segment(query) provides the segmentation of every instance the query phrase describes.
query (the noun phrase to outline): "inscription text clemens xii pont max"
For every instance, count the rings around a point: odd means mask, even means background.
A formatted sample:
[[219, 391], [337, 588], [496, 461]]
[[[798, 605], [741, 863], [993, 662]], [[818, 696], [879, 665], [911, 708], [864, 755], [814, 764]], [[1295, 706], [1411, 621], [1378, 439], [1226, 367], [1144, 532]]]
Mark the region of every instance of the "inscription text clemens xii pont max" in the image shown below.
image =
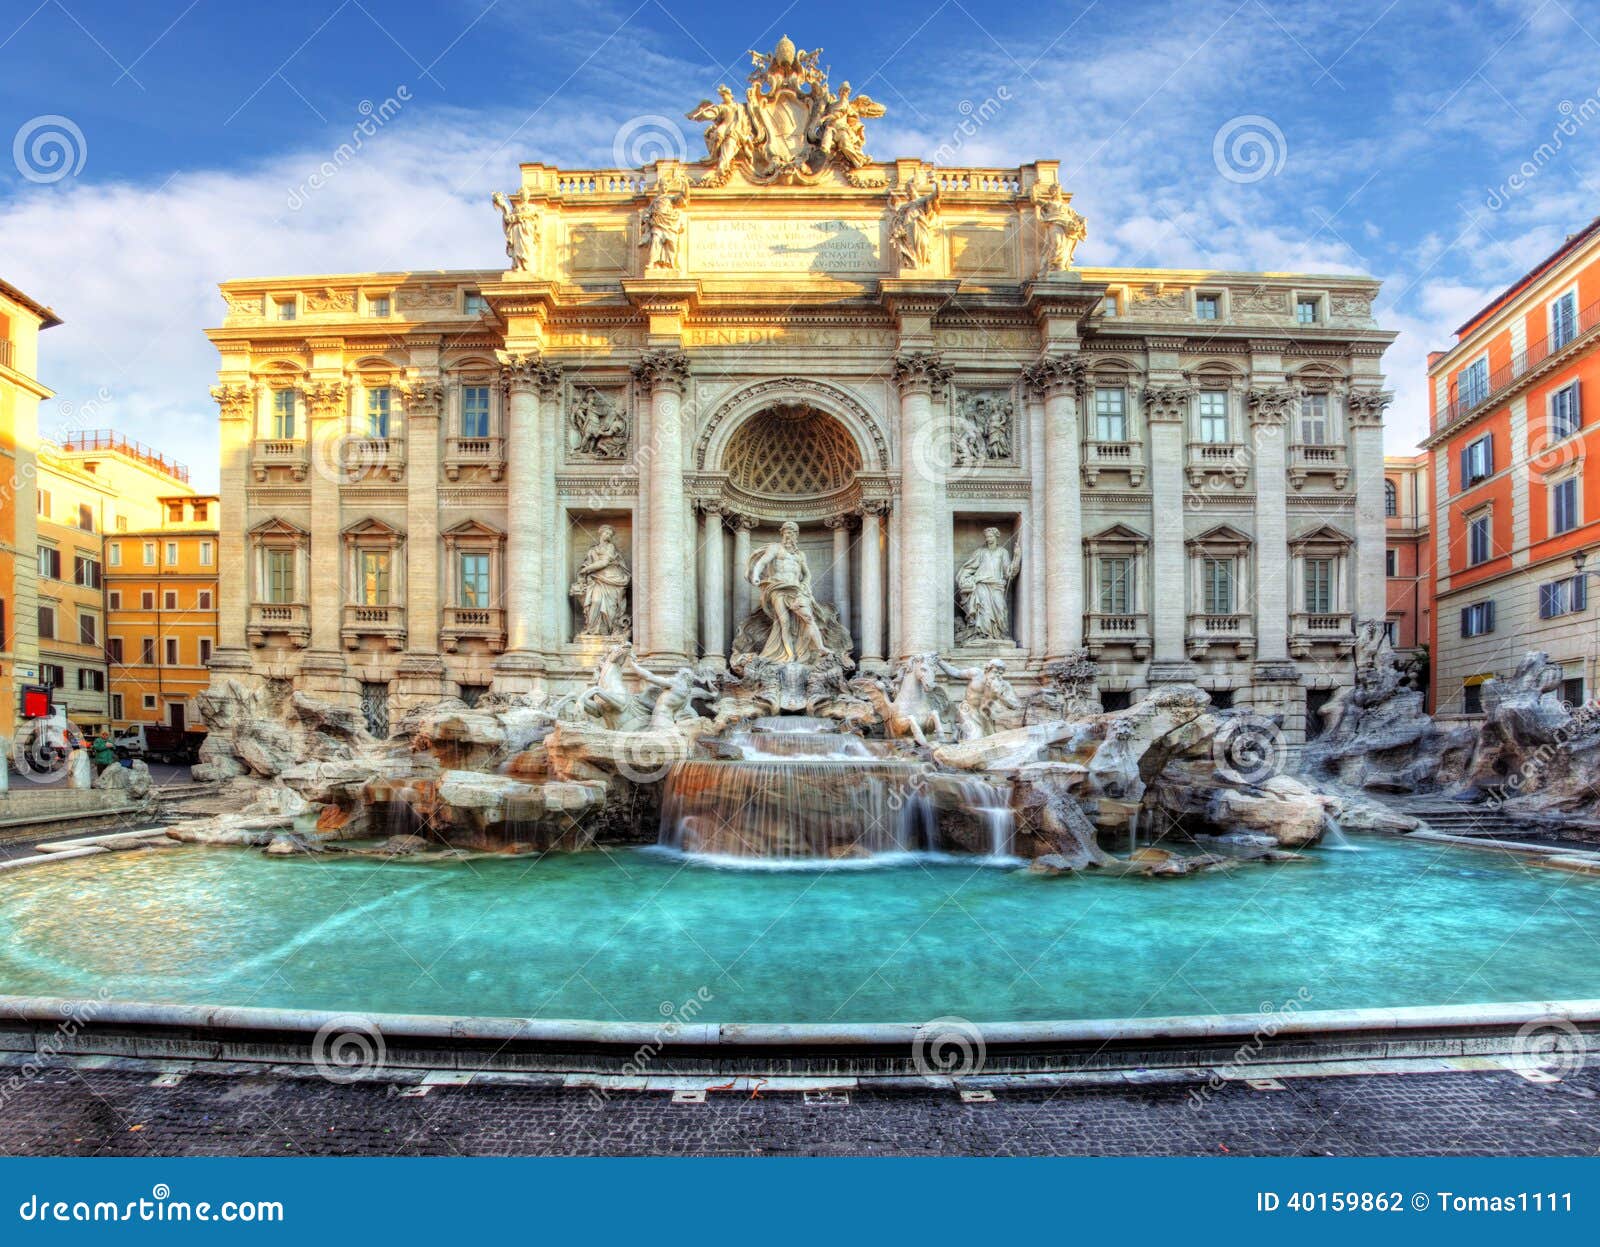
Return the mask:
[[839, 273], [876, 272], [880, 266], [877, 222], [856, 222], [828, 219], [818, 220], [695, 221], [691, 226], [691, 263], [698, 269], [717, 271], [802, 271]]

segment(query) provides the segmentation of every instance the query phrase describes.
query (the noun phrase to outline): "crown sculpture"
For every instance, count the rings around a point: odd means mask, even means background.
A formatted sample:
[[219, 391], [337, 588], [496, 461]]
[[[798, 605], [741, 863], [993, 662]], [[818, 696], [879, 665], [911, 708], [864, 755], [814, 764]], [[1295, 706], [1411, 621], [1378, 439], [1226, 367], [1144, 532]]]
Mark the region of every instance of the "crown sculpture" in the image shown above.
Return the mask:
[[801, 51], [784, 35], [770, 55], [750, 51], [753, 64], [743, 102], [738, 102], [726, 84], [718, 87], [719, 100], [704, 100], [686, 117], [708, 124], [704, 136], [711, 170], [698, 182], [703, 186], [725, 186], [735, 168], [757, 184], [814, 184], [831, 170], [841, 173], [852, 186], [884, 186], [883, 177], [864, 171], [872, 163], [864, 150], [863, 118], [884, 116], [885, 108], [865, 95], [853, 95], [848, 81], [834, 94], [818, 61], [823, 49]]

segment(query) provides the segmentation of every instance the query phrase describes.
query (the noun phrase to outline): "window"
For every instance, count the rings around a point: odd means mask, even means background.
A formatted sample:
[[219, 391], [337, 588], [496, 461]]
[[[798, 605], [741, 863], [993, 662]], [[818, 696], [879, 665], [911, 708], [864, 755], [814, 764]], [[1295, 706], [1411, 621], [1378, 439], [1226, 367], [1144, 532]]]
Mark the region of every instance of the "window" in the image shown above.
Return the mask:
[[157, 705], [157, 699], [155, 695], [149, 694], [144, 694], [142, 700], [143, 708], [147, 710], [154, 710]]
[[279, 300], [274, 302], [274, 316], [279, 321], [292, 321], [296, 319], [297, 313], [296, 301], [291, 300]]
[[1202, 391], [1198, 397], [1198, 407], [1199, 441], [1209, 444], [1226, 444], [1229, 440], [1229, 430], [1226, 391]]
[[1482, 714], [1482, 683], [1473, 683], [1465, 686], [1463, 690], [1463, 713], [1473, 715]]
[[1461, 636], [1465, 638], [1485, 635], [1493, 632], [1495, 625], [1495, 604], [1493, 599], [1463, 607], [1461, 613]]
[[1587, 576], [1576, 575], [1540, 585], [1539, 602], [1540, 618], [1551, 618], [1584, 610], [1586, 606], [1586, 592]]
[[108, 594], [108, 607], [112, 610], [120, 610], [122, 605], [122, 596], [120, 591], [110, 591]]
[[367, 419], [366, 436], [373, 438], [387, 438], [389, 434], [391, 407], [391, 390], [387, 387], [379, 387], [367, 391], [366, 400], [366, 415]]
[[176, 611], [178, 608], [178, 595], [176, 591], [172, 590], [166, 590], [163, 595], [164, 602], [163, 603], [164, 609], [168, 611]]
[[1488, 361], [1486, 357], [1476, 361], [1458, 375], [1458, 401], [1465, 407], [1473, 407], [1484, 401], [1488, 396]]
[[116, 567], [121, 566], [121, 546], [120, 542], [111, 542], [108, 547], [108, 561], [111, 566]]
[[1492, 517], [1488, 512], [1468, 519], [1468, 560], [1470, 567], [1489, 561], [1492, 553]]
[[118, 532], [126, 532], [128, 528], [128, 521], [126, 516], [118, 514], [115, 519], [115, 527]]
[[208, 520], [208, 504], [204, 501], [195, 501], [192, 505], [192, 516], [195, 521], [202, 522]]
[[477, 292], [465, 292], [464, 297], [464, 310], [467, 315], [475, 316], [487, 313], [489, 309], [488, 303], [484, 296]]
[[121, 637], [108, 638], [107, 645], [108, 658], [111, 663], [120, 666], [124, 660], [124, 643]]
[[1494, 472], [1493, 438], [1491, 434], [1485, 434], [1464, 447], [1461, 454], [1462, 487], [1484, 480]]
[[465, 386], [462, 391], [461, 436], [465, 438], [487, 438], [490, 434], [490, 395], [489, 386]]
[[105, 692], [105, 674], [98, 669], [80, 668], [77, 673], [78, 678], [77, 682], [79, 691]]
[[197, 596], [197, 609], [207, 611], [212, 609], [212, 591], [203, 589], [198, 591]]
[[118, 720], [125, 718], [124, 711], [124, 704], [123, 695], [119, 693], [113, 693], [110, 698], [111, 716], [113, 719]]
[[1552, 507], [1552, 527], [1554, 533], [1559, 534], [1571, 531], [1578, 526], [1580, 519], [1579, 477], [1571, 475], [1555, 484], [1551, 489]]
[[1307, 394], [1300, 399], [1300, 443], [1309, 446], [1321, 446], [1329, 443], [1328, 398], [1327, 394]]
[[369, 317], [378, 318], [385, 318], [391, 316], [391, 301], [388, 295], [368, 296], [367, 305], [367, 312]]
[[40, 682], [52, 688], [64, 687], [66, 681], [65, 668], [57, 664], [40, 664]]
[[1295, 316], [1297, 324], [1308, 325], [1316, 324], [1319, 319], [1319, 300], [1315, 298], [1297, 298], [1295, 308]]
[[37, 513], [39, 517], [48, 519], [51, 515], [52, 495], [49, 490], [39, 489], [37, 496]]
[[38, 568], [39, 578], [57, 580], [61, 579], [61, 556], [60, 551], [51, 547], [41, 546], [37, 548]]
[[460, 605], [472, 607], [487, 607], [490, 603], [490, 555], [486, 553], [464, 553], [458, 554], [458, 580], [460, 588]]
[[168, 518], [170, 522], [179, 523], [183, 522], [184, 514], [183, 505], [181, 501], [179, 502], [172, 502], [168, 504]]
[[154, 591], [149, 590], [141, 591], [141, 610], [149, 611], [154, 609], [155, 600]]
[[42, 605], [38, 609], [38, 637], [43, 640], [53, 640], [56, 635], [56, 612], [54, 607]]
[[1561, 699], [1570, 708], [1576, 709], [1586, 702], [1583, 676], [1563, 678], [1561, 686]]
[[214, 553], [213, 543], [208, 540], [199, 542], [199, 561], [201, 566], [209, 566], [213, 565]]
[[1116, 318], [1120, 312], [1120, 306], [1119, 295], [1112, 293], [1108, 293], [1103, 297], [1101, 310], [1103, 315], [1108, 318]]
[[[141, 647], [141, 664], [150, 668], [156, 665], [156, 643], [153, 637], [142, 638]], [[153, 698], [150, 703], [153, 704]]]
[[90, 532], [95, 532], [95, 522], [93, 508], [88, 504], [80, 504], [78, 510], [78, 519], [77, 526], [81, 531]]
[[1385, 550], [1385, 557], [1386, 577], [1393, 578], [1398, 575], [1398, 551], [1392, 547]]
[[177, 666], [180, 660], [179, 655], [179, 643], [178, 638], [170, 637], [165, 639], [165, 661], [168, 666]]
[[142, 544], [142, 558], [144, 566], [155, 566], [157, 561], [157, 550], [156, 543], [152, 541], [147, 541]]
[[372, 606], [387, 606], [390, 601], [390, 550], [359, 550], [358, 555], [358, 600], [360, 604]]
[[271, 437], [280, 440], [293, 440], [296, 436], [297, 406], [297, 392], [292, 389], [281, 389], [273, 391]]
[[201, 665], [208, 665], [211, 658], [212, 650], [212, 640], [208, 637], [200, 637], [198, 640], [198, 649], [199, 661]]
[[273, 550], [266, 551], [267, 583], [267, 593], [266, 598], [269, 603], [285, 604], [295, 601], [295, 552], [291, 550]]
[[1126, 557], [1106, 557], [1099, 560], [1099, 610], [1106, 614], [1128, 614], [1134, 610], [1132, 574], [1133, 560]]
[[1203, 563], [1204, 612], [1208, 614], [1233, 614], [1235, 607], [1235, 561], [1230, 558], [1223, 559], [1206, 557]]
[[1386, 480], [1384, 488], [1385, 504], [1385, 516], [1392, 518], [1398, 516], [1398, 497], [1396, 483], [1391, 480]]
[[1581, 409], [1579, 399], [1579, 384], [1575, 381], [1551, 395], [1549, 420], [1551, 441], [1563, 439], [1577, 432], [1581, 426]]
[[1095, 395], [1096, 441], [1106, 443], [1122, 443], [1128, 441], [1127, 430], [1125, 391], [1121, 388], [1096, 388]]
[[98, 560], [79, 555], [74, 558], [74, 583], [80, 586], [98, 589], [102, 587], [102, 568]]
[[1552, 352], [1560, 349], [1573, 340], [1576, 335], [1577, 318], [1576, 293], [1569, 291], [1558, 298], [1550, 306], [1549, 348]]
[[1395, 619], [1386, 619], [1383, 624], [1383, 633], [1389, 644], [1393, 647], [1398, 647], [1399, 621]]
[[87, 645], [93, 645], [98, 643], [98, 621], [95, 615], [87, 613], [80, 613], [78, 618], [79, 628], [79, 643]]
[[1208, 293], [1203, 294], [1197, 293], [1195, 297], [1195, 309], [1196, 319], [1216, 321], [1219, 317], [1220, 296]]
[[174, 541], [169, 541], [165, 543], [166, 549], [166, 562], [168, 566], [176, 566], [179, 561], [179, 544]]
[[1325, 614], [1333, 610], [1333, 560], [1325, 558], [1309, 558], [1304, 561], [1305, 609], [1308, 614]]

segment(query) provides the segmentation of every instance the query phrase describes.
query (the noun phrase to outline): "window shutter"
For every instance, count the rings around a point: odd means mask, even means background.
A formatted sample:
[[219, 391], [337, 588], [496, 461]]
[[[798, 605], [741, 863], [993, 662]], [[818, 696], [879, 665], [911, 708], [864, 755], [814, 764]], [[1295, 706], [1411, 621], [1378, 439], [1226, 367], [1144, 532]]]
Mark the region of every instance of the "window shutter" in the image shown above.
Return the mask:
[[1460, 483], [1463, 490], [1471, 480], [1471, 448], [1469, 444], [1461, 449], [1460, 456]]
[[1554, 600], [1556, 584], [1544, 584], [1539, 586], [1539, 612], [1541, 618], [1551, 618], [1554, 612]]
[[1485, 439], [1485, 475], [1491, 475], [1495, 472], [1494, 459], [1494, 442], [1492, 436]]
[[1570, 427], [1575, 431], [1583, 426], [1581, 380], [1573, 382], [1569, 390], [1569, 417]]
[[1470, 621], [1471, 607], [1463, 607], [1460, 613], [1460, 633], [1463, 638], [1467, 637], [1471, 635], [1470, 626]]
[[1491, 634], [1495, 628], [1495, 602], [1491, 599], [1485, 605], [1485, 626], [1484, 631]]
[[1573, 577], [1572, 598], [1573, 610], [1578, 611], [1586, 609], [1587, 585], [1588, 579], [1586, 575], [1581, 574]]

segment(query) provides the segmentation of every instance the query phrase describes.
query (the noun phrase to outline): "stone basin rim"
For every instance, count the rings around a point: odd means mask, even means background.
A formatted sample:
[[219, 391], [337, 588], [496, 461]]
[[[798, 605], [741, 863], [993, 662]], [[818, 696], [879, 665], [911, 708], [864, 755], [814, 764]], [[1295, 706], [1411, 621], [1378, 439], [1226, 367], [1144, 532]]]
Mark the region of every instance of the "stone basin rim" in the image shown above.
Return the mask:
[[1600, 998], [1281, 1012], [1277, 1007], [1252, 1013], [977, 1023], [951, 1017], [916, 1023], [673, 1023], [666, 1017], [658, 1023], [391, 1013], [350, 1010], [306, 1010], [248, 1006], [181, 1005], [83, 998], [0, 994], [0, 1023], [77, 1025], [78, 1034], [151, 1028], [181, 1028], [223, 1036], [226, 1032], [300, 1034], [310, 1037], [362, 1023], [391, 1039], [439, 1040], [448, 1043], [513, 1042], [594, 1049], [651, 1044], [661, 1048], [792, 1049], [905, 1047], [927, 1037], [949, 1033], [959, 1024], [960, 1035], [990, 1046], [1045, 1049], [1075, 1046], [1252, 1038], [1268, 1033], [1273, 1039], [1395, 1035], [1410, 1032], [1505, 1032], [1535, 1023], [1600, 1026]]

